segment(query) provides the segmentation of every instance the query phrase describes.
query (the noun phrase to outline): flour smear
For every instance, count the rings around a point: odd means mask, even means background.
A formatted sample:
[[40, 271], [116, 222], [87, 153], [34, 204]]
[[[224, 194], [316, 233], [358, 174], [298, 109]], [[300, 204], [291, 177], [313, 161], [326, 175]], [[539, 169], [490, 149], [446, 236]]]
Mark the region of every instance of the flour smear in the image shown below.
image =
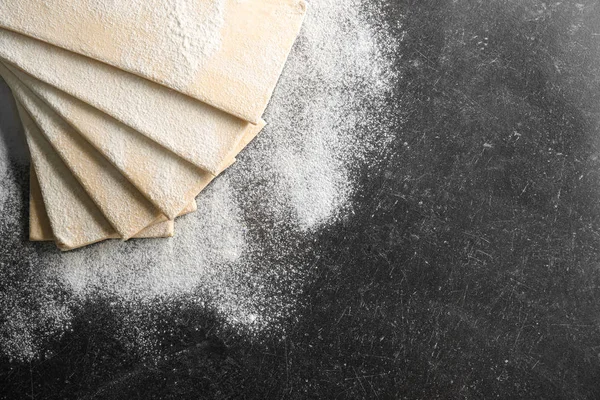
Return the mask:
[[[133, 316], [142, 309], [158, 302], [166, 306], [175, 299], [201, 305], [219, 317], [224, 326], [257, 341], [266, 335], [285, 336], [286, 321], [295, 318], [302, 305], [302, 291], [308, 282], [308, 271], [318, 258], [311, 246], [319, 230], [337, 222], [351, 213], [357, 171], [378, 161], [376, 156], [393, 138], [393, 112], [385, 104], [398, 78], [391, 67], [396, 43], [377, 18], [378, 10], [367, 0], [312, 0], [305, 23], [265, 116], [268, 125], [258, 138], [239, 156], [238, 162], [198, 197], [198, 211], [177, 221], [175, 238], [168, 240], [137, 240], [125, 243], [110, 241], [65, 254], [56, 251], [38, 250], [40, 244], [26, 244], [23, 257], [32, 271], [9, 282], [0, 303], [11, 317], [3, 320], [0, 335], [4, 356], [25, 361], [39, 356], [47, 338], [59, 336], [69, 329], [72, 314], [85, 302], [107, 299], [121, 303], [124, 336], [136, 333], [141, 339], [136, 352], [150, 352], [157, 335], [152, 324], [140, 325]], [[7, 151], [0, 148], [1, 185], [2, 237], [18, 235], [21, 215], [15, 209], [20, 207], [15, 198], [20, 183], [10, 173]], [[1, 264], [3, 274], [17, 274], [14, 270], [23, 266]], [[38, 323], [32, 316], [45, 315]], [[11, 300], [11, 296], [23, 298], [22, 302]]]

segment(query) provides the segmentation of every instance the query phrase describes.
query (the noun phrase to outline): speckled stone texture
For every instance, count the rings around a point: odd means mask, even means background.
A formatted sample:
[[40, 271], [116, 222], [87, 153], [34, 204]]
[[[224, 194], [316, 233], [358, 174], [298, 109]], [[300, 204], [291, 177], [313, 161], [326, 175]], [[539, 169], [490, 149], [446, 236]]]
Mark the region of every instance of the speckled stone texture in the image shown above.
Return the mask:
[[[393, 1], [382, 5], [382, 13], [401, 42], [396, 64], [403, 74], [390, 103], [399, 104], [398, 140], [383, 154], [384, 168], [362, 170], [362, 184], [354, 200], [355, 214], [317, 233], [311, 284], [305, 288], [305, 303], [286, 336], [251, 343], [243, 335], [219, 329], [220, 319], [200, 307], [182, 304], [163, 309], [158, 304], [138, 316], [140, 320], [164, 321], [159, 361], [147, 362], [112, 340], [111, 333], [120, 329], [111, 302], [89, 302], [74, 318], [70, 333], [42, 345], [54, 355], [26, 364], [3, 360], [0, 365], [0, 398], [171, 399], [304, 399], [309, 398], [404, 399], [600, 399], [600, 140], [600, 7], [596, 1]], [[27, 238], [24, 232], [18, 237], [2, 237], [2, 263], [23, 264], [19, 274], [0, 279], [0, 288], [18, 300], [18, 290], [11, 282], [36, 279], [36, 268], [18, 249]], [[12, 100], [2, 85], [0, 129], [8, 131], [18, 124], [8, 111]], [[27, 167], [15, 167], [13, 173], [23, 178], [23, 198], [27, 199]], [[23, 232], [27, 220], [23, 206]], [[41, 246], [39, 261], [47, 249]]]

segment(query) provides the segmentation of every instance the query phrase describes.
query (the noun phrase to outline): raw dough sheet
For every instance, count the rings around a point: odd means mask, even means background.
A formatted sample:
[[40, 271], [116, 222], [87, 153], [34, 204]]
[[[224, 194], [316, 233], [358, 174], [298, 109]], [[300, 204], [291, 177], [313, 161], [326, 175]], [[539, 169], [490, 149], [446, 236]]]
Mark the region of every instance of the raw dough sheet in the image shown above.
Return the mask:
[[[54, 237], [51, 226], [44, 203], [39, 182], [32, 164], [30, 171], [30, 240], [35, 241], [54, 241]], [[164, 222], [160, 222], [144, 229], [132, 238], [166, 238], [174, 236], [174, 221], [170, 220]], [[196, 205], [194, 200], [182, 213], [183, 216], [189, 209], [195, 211]], [[119, 238], [115, 231], [112, 238], [117, 239]], [[32, 208], [35, 211], [31, 212]]]
[[197, 166], [215, 175], [219, 173], [223, 165], [229, 158], [240, 140], [250, 129], [254, 129], [251, 124], [165, 87], [107, 65], [28, 37], [0, 29], [0, 59], [17, 67], [32, 76], [92, 106], [144, 135]]
[[40, 130], [52, 147], [56, 151], [120, 236], [125, 239], [129, 239], [146, 227], [160, 220], [166, 220], [163, 214], [157, 209], [96, 150], [27, 89], [7, 68], [0, 64], [0, 73], [5, 79], [20, 104], [35, 121]]
[[[39, 179], [41, 193], [48, 205], [46, 209], [49, 220], [56, 243], [59, 248], [65, 250], [81, 247], [107, 239], [113, 234], [114, 230], [57, 154], [53, 150], [48, 151], [50, 146], [29, 115], [17, 101], [19, 111], [31, 156], [31, 160], [36, 175]], [[38, 210], [41, 202], [35, 202]]]
[[[55, 241], [54, 237], [41, 192], [40, 185], [32, 164], [30, 171], [30, 213], [29, 217], [30, 235], [30, 241]], [[174, 220], [160, 222], [144, 229], [132, 238], [165, 238], [174, 236]], [[183, 216], [197, 211], [197, 205], [195, 200], [183, 209], [179, 216]], [[118, 234], [115, 232], [112, 238], [119, 239]]]
[[306, 3], [302, 0], [120, 0], [116, 1], [80, 0], [3, 0], [0, 4], [0, 26], [44, 41], [104, 62], [169, 87], [253, 123], [258, 122], [267, 105], [292, 46], [299, 32], [306, 10]]
[[[213, 175], [200, 169], [130, 128], [92, 107], [12, 67], [7, 66], [23, 84], [75, 129], [121, 172], [132, 184], [163, 213], [170, 219], [174, 218], [214, 179]], [[249, 125], [246, 136], [255, 136], [264, 124]], [[245, 145], [240, 148], [236, 148], [224, 167], [228, 166], [230, 161]]]
[[29, 237], [31, 241], [45, 241], [54, 240], [54, 236], [52, 232], [51, 226], [43, 200], [37, 176], [33, 164], [31, 164], [30, 173], [29, 219]]

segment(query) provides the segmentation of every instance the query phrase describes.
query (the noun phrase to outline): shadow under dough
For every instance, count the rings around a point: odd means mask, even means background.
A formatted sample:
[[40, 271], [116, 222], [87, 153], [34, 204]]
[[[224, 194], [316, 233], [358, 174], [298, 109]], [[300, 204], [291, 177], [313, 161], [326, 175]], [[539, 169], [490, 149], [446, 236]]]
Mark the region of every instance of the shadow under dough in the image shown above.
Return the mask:
[[[29, 199], [29, 153], [21, 122], [18, 113], [15, 100], [10, 89], [1, 76], [0, 79], [0, 144], [6, 151], [9, 165], [6, 172], [16, 183], [18, 187], [19, 199], [16, 198], [20, 215], [20, 235], [24, 240], [28, 240], [28, 229], [29, 211], [28, 207]], [[9, 178], [6, 175], [3, 179]]]

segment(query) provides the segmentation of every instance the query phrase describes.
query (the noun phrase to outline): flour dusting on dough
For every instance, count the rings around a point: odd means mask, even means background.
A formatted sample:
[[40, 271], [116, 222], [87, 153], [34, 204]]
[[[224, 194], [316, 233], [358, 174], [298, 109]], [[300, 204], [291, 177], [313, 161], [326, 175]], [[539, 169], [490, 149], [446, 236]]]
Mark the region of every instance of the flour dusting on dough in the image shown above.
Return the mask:
[[182, 0], [176, 0], [170, 4], [173, 8], [169, 14], [169, 24], [172, 34], [169, 38], [173, 41], [173, 46], [181, 51], [192, 71], [193, 70], [198, 70], [202, 61], [207, 59], [219, 49], [221, 36], [220, 31], [224, 23], [225, 6], [223, 1], [199, 2], [193, 2]]
[[[107, 14], [117, 18], [116, 25], [127, 25], [132, 19], [140, 19], [146, 22], [137, 26], [135, 35], [127, 38], [116, 38], [129, 41], [129, 46], [121, 46], [120, 61], [133, 70], [142, 72], [147, 75], [158, 75], [165, 66], [156, 62], [153, 53], [146, 57], [139, 57], [139, 53], [131, 50], [147, 48], [151, 42], [153, 47], [165, 59], [171, 60], [170, 67], [181, 72], [169, 75], [171, 79], [178, 78], [179, 82], [172, 82], [178, 87], [185, 88], [195, 77], [186, 75], [183, 71], [197, 71], [219, 50], [221, 43], [221, 30], [224, 25], [225, 0], [198, 1], [182, 0], [164, 1], [161, 7], [150, 7], [145, 0], [122, 1], [118, 0], [93, 0], [85, 2], [101, 23]], [[160, 22], [166, 21], [170, 33], [158, 35], [154, 27]]]

